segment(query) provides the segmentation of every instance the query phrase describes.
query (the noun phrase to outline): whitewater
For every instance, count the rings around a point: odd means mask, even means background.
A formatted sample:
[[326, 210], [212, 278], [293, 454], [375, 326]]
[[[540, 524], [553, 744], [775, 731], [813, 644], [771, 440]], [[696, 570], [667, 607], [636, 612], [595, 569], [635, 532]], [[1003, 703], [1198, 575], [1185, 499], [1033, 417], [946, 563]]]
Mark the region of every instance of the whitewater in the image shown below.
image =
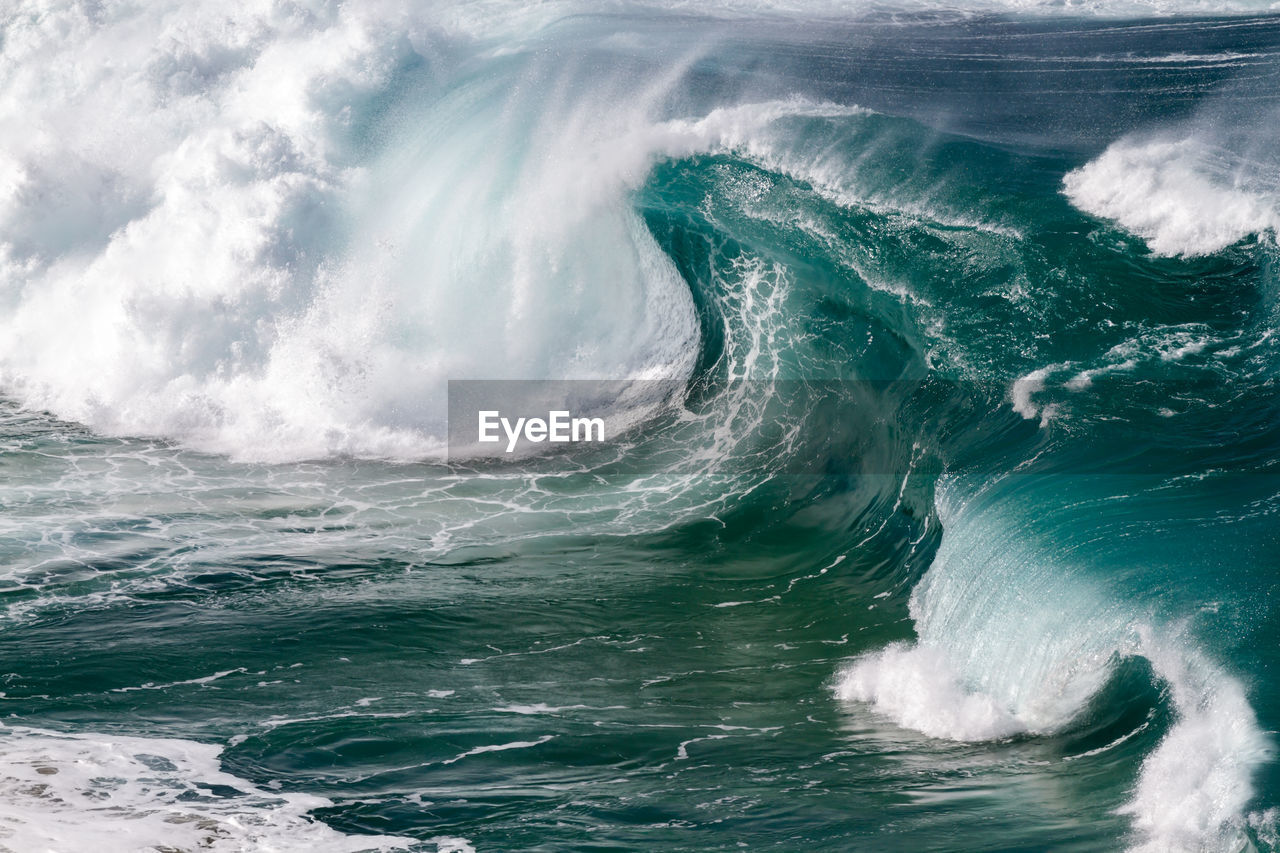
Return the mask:
[[[925, 849], [1280, 850], [1277, 718], [1280, 401], [1276, 397], [1280, 199], [1280, 7], [1267, 1], [600, 3], [74, 2], [19, 0], [0, 11], [0, 694], [0, 848], [190, 850]], [[450, 381], [549, 380], [608, 415], [608, 441], [496, 462], [450, 452]]]

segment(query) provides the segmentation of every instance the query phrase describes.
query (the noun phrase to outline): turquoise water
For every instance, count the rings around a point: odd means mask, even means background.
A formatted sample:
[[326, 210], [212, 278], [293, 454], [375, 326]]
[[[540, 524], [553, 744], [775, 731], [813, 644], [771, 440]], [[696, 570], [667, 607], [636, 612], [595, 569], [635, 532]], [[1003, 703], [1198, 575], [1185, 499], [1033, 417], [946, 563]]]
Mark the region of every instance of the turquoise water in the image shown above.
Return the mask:
[[[963, 9], [584, 6], [348, 9], [320, 4], [203, 12], [176, 4], [151, 10], [21, 7], [0, 32], [0, 453], [0, 844], [12, 850], [1018, 850], [1276, 850], [1280, 767], [1275, 760], [1280, 471], [1276, 232], [1280, 224], [1280, 18], [1263, 7], [1084, 6]], [[447, 456], [447, 380], [548, 379], [660, 381], [661, 398], [607, 444], [501, 462]]]

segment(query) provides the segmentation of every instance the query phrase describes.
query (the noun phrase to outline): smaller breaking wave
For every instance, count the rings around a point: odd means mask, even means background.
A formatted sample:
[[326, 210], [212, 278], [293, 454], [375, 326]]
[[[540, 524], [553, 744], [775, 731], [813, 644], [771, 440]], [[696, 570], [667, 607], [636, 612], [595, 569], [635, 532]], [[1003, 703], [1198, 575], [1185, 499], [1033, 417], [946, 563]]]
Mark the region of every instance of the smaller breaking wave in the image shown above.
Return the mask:
[[1018, 736], [1050, 736], [1071, 731], [1127, 659], [1145, 658], [1155, 681], [1163, 686], [1175, 719], [1157, 747], [1144, 759], [1138, 780], [1118, 811], [1132, 818], [1132, 851], [1237, 849], [1269, 816], [1250, 812], [1254, 771], [1268, 759], [1271, 748], [1239, 680], [1202, 654], [1186, 625], [1161, 623], [1089, 571], [1078, 554], [1066, 557], [1049, 533], [1059, 524], [1078, 524], [1092, 509], [1089, 499], [1048, 515], [1033, 508], [1038, 491], [1062, 488], [1053, 478], [1016, 477], [997, 481], [958, 503], [951, 483], [944, 483], [939, 508], [946, 532], [936, 560], [911, 595], [910, 610], [918, 638], [914, 644], [895, 644], [855, 659], [839, 675], [833, 689], [840, 700], [866, 704], [898, 725], [939, 739], [968, 742], [1000, 740]]

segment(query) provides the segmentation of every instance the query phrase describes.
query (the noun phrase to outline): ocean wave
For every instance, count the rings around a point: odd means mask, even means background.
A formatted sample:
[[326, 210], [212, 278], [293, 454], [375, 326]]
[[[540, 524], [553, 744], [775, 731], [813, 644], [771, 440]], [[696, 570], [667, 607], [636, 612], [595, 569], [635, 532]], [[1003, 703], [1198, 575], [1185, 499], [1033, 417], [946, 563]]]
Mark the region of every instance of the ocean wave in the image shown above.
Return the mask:
[[1080, 564], [1089, 549], [1060, 554], [1051, 537], [1067, 527], [1108, 529], [1102, 522], [1081, 523], [1091, 510], [1088, 499], [1046, 511], [1040, 491], [1058, 488], [1057, 480], [1027, 476], [995, 481], [961, 498], [953, 484], [943, 483], [939, 506], [946, 533], [936, 559], [912, 593], [910, 610], [919, 640], [859, 656], [840, 673], [833, 688], [840, 699], [865, 703], [900, 725], [940, 739], [972, 742], [1004, 739], [1019, 735], [1051, 735], [1069, 730], [1107, 683], [1121, 660], [1139, 656], [1149, 661], [1155, 678], [1166, 685], [1175, 716], [1172, 726], [1145, 760], [1129, 799], [1119, 810], [1133, 818], [1133, 851], [1235, 849], [1245, 842], [1247, 828], [1264, 815], [1248, 811], [1255, 794], [1253, 776], [1273, 751], [1238, 680], [1205, 657], [1184, 626], [1158, 629], [1140, 620], [1124, 599], [1105, 589], [1117, 579], [1092, 576]]
[[[934, 738], [967, 742], [1051, 738], [1069, 730], [1125, 659], [1147, 659], [1176, 719], [1139, 769], [1125, 805], [1138, 849], [1217, 848], [1269, 824], [1253, 803], [1253, 775], [1271, 753], [1241, 680], [1202, 632], [1178, 630], [1178, 588], [1200, 568], [1183, 554], [1152, 556], [1194, 538], [1200, 518], [1170, 533], [1168, 504], [1139, 491], [1098, 496], [1070, 476], [1036, 479], [1027, 465], [1057, 455], [1061, 475], [1109, 465], [1108, 451], [1047, 429], [1109, 379], [1200, 368], [1209, 378], [1271, 376], [1271, 364], [1230, 372], [1271, 333], [1254, 309], [1275, 277], [1248, 238], [1272, 241], [1280, 221], [1271, 156], [1193, 125], [1119, 140], [1089, 162], [1058, 150], [1050, 128], [1027, 150], [1024, 124], [965, 135], [950, 115], [904, 102], [937, 82], [883, 85], [903, 112], [859, 106], [832, 68], [856, 61], [821, 44], [766, 81], [771, 44], [737, 44], [738, 30], [687, 31], [704, 18], [864, 16], [885, 25], [995, 14], [984, 51], [1014, 16], [1216, 13], [1271, 7], [1140, 2], [1014, 3], [970, 5], [772, 4], [621, 4], [605, 12], [579, 4], [251, 4], [217, 12], [187, 6], [24, 8], [0, 41], [0, 387], [26, 411], [0, 408], [4, 441], [32, 463], [4, 481], [9, 621], [170, 596], [267, 595], [333, 574], [349, 579], [462, 585], [431, 570], [510, 556], [577, 567], [582, 544], [625, 538], [623, 568], [668, 548], [683, 569], [740, 547], [763, 566], [802, 532], [828, 567], [806, 577], [858, 586], [845, 570], [906, 590], [915, 635], [858, 655], [839, 673], [836, 694]], [[170, 847], [198, 829], [221, 846], [303, 841], [321, 849], [404, 842], [346, 837], [305, 816], [328, 800], [267, 792], [218, 770], [216, 748], [190, 742], [8, 730], [13, 839], [52, 844], [43, 826], [82, 839], [100, 793]], [[443, 463], [449, 378], [659, 379], [680, 388], [597, 456], [490, 467]], [[738, 616], [803, 600], [779, 580], [700, 603], [699, 611]], [[440, 764], [460, 767], [571, 737], [485, 733]], [[1127, 41], [1117, 64], [1222, 63], [1267, 51], [1161, 48], [1143, 61]], [[1093, 410], [1140, 433], [1153, 410], [1137, 392]], [[844, 621], [853, 603], [834, 594], [822, 619]], [[574, 708], [577, 703], [491, 702], [484, 708]], [[1233, 398], [1186, 400], [1187, 410], [1228, 408]], [[239, 792], [226, 800], [202, 793], [208, 780]], [[1143, 253], [1097, 217], [1148, 241]], [[970, 95], [970, 68], [945, 79]], [[1236, 437], [1205, 428], [1213, 451]], [[977, 110], [976, 125], [1018, 114]], [[1159, 23], [1160, 41], [1193, 22]], [[670, 18], [644, 32], [641, 11]], [[203, 687], [206, 676], [153, 682]]]

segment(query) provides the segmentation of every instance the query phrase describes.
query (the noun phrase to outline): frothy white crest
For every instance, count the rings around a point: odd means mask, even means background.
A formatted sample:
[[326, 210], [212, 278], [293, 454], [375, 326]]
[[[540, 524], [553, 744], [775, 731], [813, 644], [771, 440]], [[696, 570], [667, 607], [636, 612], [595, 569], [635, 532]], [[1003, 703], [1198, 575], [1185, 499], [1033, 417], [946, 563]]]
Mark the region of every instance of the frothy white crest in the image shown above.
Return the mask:
[[1274, 181], [1244, 175], [1222, 148], [1193, 135], [1182, 139], [1123, 139], [1111, 145], [1101, 156], [1064, 177], [1064, 192], [1073, 204], [1084, 211], [1116, 222], [1124, 229], [1144, 238], [1154, 253], [1167, 256], [1199, 256], [1219, 251], [1252, 235], [1274, 235], [1280, 226], [1280, 194]]
[[[816, 193], [840, 206], [870, 209], [887, 215], [901, 215], [951, 227], [970, 228], [1013, 237], [1021, 236], [1015, 228], [973, 217], [972, 213], [949, 210], [926, 193], [905, 193], [898, 189], [889, 194], [861, 185], [858, 166], [839, 145], [810, 145], [806, 151], [796, 144], [795, 134], [769, 132], [776, 123], [785, 119], [822, 119], [838, 121], [874, 116], [876, 112], [863, 107], [795, 98], [717, 108], [701, 119], [669, 121], [660, 126], [662, 152], [672, 157], [707, 151], [736, 154], [770, 172], [808, 183]], [[745, 213], [758, 216], [762, 213], [754, 206]], [[848, 124], [835, 126], [841, 131]]]
[[[152, 849], [230, 851], [258, 850], [336, 853], [408, 849], [417, 843], [411, 838], [345, 835], [306, 815], [312, 810], [333, 805], [323, 797], [267, 791], [219, 769], [220, 747], [183, 740], [129, 737], [101, 734], [65, 734], [22, 727], [0, 728], [0, 846], [14, 850], [95, 850], [111, 853]], [[438, 849], [458, 851], [470, 849], [461, 839], [438, 838]]]
[[837, 684], [836, 693], [842, 700], [868, 703], [899, 725], [939, 739], [962, 741], [994, 740], [1025, 731], [1025, 725], [991, 696], [965, 689], [941, 652], [926, 646], [895, 644], [859, 659], [844, 671]]
[[1253, 769], [1267, 760], [1271, 751], [1239, 682], [1220, 673], [1181, 644], [1155, 638], [1150, 631], [1143, 631], [1143, 654], [1150, 659], [1157, 674], [1168, 684], [1180, 719], [1146, 760], [1132, 797], [1121, 811], [1132, 816], [1141, 840], [1132, 849], [1137, 853], [1177, 850], [1243, 849], [1245, 822], [1257, 824], [1263, 816], [1244, 814], [1254, 792], [1252, 782]]
[[1010, 389], [1010, 399], [1013, 409], [1025, 419], [1029, 420], [1035, 418], [1040, 412], [1039, 406], [1033, 402], [1033, 395], [1044, 390], [1044, 381], [1049, 372], [1050, 368], [1040, 368], [1014, 381]]

